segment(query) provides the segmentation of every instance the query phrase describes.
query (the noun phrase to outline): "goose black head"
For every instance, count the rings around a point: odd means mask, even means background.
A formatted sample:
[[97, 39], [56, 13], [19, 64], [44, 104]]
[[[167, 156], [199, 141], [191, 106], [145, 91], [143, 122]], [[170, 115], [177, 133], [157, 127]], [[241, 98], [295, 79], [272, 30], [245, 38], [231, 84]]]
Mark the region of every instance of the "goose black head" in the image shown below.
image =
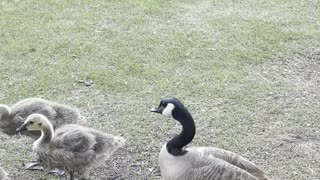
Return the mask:
[[186, 119], [192, 119], [191, 115], [187, 109], [177, 98], [171, 97], [162, 99], [158, 107], [153, 109], [151, 109], [151, 112], [159, 113], [169, 117], [173, 117], [175, 119], [179, 121]]

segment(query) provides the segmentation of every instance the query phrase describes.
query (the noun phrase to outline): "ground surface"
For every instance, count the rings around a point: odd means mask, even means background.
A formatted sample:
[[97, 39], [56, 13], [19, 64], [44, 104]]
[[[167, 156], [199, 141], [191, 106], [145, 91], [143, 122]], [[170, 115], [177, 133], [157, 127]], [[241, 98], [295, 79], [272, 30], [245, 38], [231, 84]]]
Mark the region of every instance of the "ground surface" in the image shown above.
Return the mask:
[[[127, 145], [92, 174], [92, 179], [160, 179], [157, 156], [161, 146], [175, 134], [180, 131], [180, 126], [162, 116], [149, 113], [150, 108], [158, 105], [161, 97], [171, 95], [180, 98], [190, 110], [196, 120], [197, 134], [192, 145], [208, 145], [227, 149], [240, 154], [258, 164], [272, 179], [287, 180], [320, 180], [320, 23], [320, 4], [318, 0], [292, 1], [261, 0], [235, 1], [224, 0], [210, 1], [155, 1], [143, 0], [139, 1], [125, 0], [109, 1], [87, 0], [2, 0], [0, 4], [0, 103], [10, 104], [27, 97], [37, 96], [78, 107], [83, 115], [87, 117], [87, 125], [106, 132], [123, 135], [127, 140]], [[10, 174], [12, 179], [58, 179], [40, 172], [30, 172], [21, 169], [21, 163], [33, 158], [30, 152], [32, 140], [21, 137], [8, 137], [0, 132], [0, 163]]]

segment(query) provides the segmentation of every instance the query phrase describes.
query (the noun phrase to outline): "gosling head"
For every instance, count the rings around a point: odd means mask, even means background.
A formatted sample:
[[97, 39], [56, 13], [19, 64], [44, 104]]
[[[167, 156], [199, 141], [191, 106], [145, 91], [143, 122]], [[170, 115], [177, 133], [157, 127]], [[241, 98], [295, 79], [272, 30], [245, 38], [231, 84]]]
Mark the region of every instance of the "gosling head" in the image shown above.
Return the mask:
[[164, 115], [168, 117], [171, 117], [179, 121], [182, 121], [188, 119], [192, 119], [191, 115], [185, 106], [177, 99], [173, 97], [168, 97], [162, 99], [158, 107], [153, 109], [151, 109], [151, 112], [159, 113]]
[[6, 105], [2, 104], [0, 104], [0, 120], [3, 118], [9, 118], [10, 114], [11, 114], [10, 107]]
[[16, 132], [29, 131], [40, 131], [47, 128], [50, 128], [50, 124], [52, 126], [49, 121], [44, 115], [40, 114], [32, 114], [28, 116], [26, 120], [20, 127], [16, 129]]

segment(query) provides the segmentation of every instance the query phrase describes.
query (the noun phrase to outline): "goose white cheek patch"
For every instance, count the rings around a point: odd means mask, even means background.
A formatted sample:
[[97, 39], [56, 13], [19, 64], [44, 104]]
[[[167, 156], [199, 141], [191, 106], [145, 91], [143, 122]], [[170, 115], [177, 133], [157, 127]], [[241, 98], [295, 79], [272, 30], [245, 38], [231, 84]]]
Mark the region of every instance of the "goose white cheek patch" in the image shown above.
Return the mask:
[[172, 112], [175, 107], [174, 104], [170, 103], [168, 103], [166, 107], [164, 109], [162, 113], [164, 115], [170, 117], [172, 117]]

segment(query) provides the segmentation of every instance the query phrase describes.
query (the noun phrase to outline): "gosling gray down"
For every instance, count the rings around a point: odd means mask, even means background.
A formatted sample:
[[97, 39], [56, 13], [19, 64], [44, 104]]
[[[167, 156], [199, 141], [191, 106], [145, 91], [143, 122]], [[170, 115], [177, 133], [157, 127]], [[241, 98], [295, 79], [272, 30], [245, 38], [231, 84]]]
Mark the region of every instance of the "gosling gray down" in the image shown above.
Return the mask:
[[232, 152], [214, 147], [194, 147], [184, 148], [187, 144], [191, 142], [194, 137], [196, 130], [194, 121], [191, 115], [185, 106], [176, 98], [163, 98], [158, 107], [151, 110], [153, 112], [162, 114], [166, 116], [171, 117], [178, 121], [182, 126], [182, 132], [166, 143], [162, 148], [159, 154], [159, 158], [161, 174], [164, 180], [179, 180], [183, 179], [194, 180], [269, 180], [260, 169], [254, 164], [248, 160]]
[[[30, 114], [37, 113], [45, 115], [50, 121], [53, 125], [54, 128], [60, 127], [61, 125], [73, 123], [79, 123], [81, 118], [79, 113], [77, 109], [61, 104], [43, 99], [39, 98], [27, 98], [17, 103], [10, 107], [6, 105], [0, 104], [0, 130], [8, 135], [12, 135], [16, 134], [16, 129], [23, 124], [26, 119]], [[31, 137], [35, 139], [39, 138], [41, 133], [37, 131], [31, 132], [24, 132], [23, 134]]]
[[4, 171], [2, 167], [0, 167], [0, 180], [9, 180], [8, 175], [8, 173]]
[[70, 179], [74, 179], [74, 174], [76, 173], [83, 179], [88, 179], [91, 170], [100, 165], [108, 158], [119, 148], [123, 146], [125, 142], [124, 138], [104, 133], [100, 131], [75, 124], [71, 124], [65, 125], [58, 129], [54, 132], [53, 126], [47, 118], [40, 114], [31, 114], [27, 119], [17, 130], [17, 132], [24, 131], [41, 131], [41, 137], [33, 143], [33, 150], [39, 162], [46, 168], [52, 169], [56, 168], [63, 169], [70, 173]]

